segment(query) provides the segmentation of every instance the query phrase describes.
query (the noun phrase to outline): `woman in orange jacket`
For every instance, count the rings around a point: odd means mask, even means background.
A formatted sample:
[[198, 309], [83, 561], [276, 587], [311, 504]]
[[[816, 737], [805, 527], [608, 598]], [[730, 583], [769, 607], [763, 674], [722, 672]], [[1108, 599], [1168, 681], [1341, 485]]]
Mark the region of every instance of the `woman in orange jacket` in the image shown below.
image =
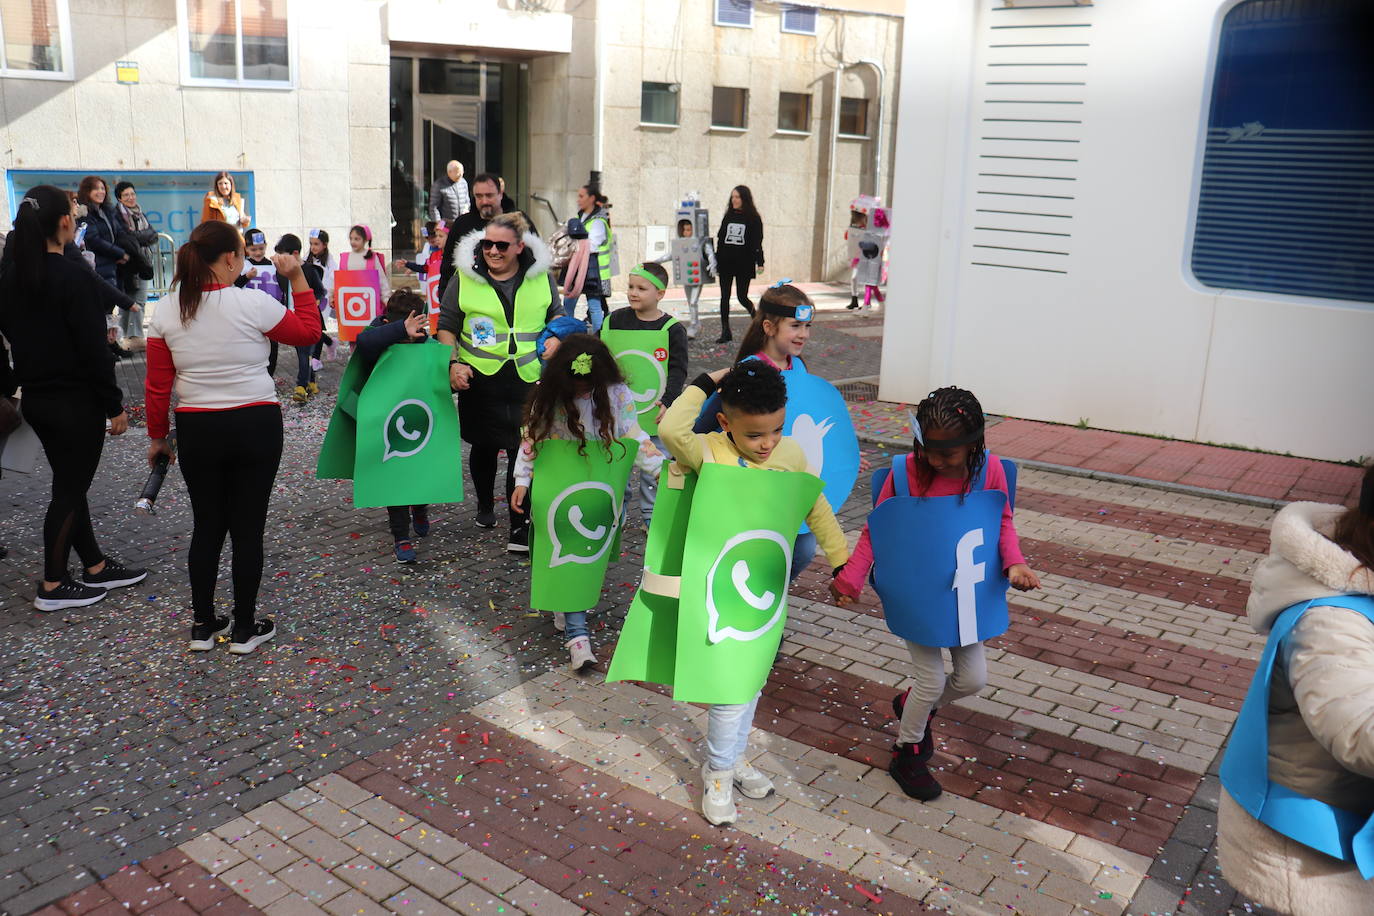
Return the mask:
[[201, 217], [201, 222], [214, 221], [227, 222], [241, 230], [251, 225], [250, 215], [246, 211], [242, 196], [236, 191], [233, 177], [226, 171], [221, 171], [216, 175], [211, 188], [203, 202]]

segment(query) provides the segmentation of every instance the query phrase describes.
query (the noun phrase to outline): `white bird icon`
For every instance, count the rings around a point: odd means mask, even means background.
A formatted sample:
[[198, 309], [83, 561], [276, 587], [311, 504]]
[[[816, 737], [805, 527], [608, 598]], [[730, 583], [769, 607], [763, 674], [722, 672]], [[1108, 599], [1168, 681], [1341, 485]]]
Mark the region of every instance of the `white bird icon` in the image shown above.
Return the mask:
[[819, 422], [807, 413], [797, 416], [789, 435], [801, 446], [809, 464], [818, 475], [822, 472], [824, 463], [824, 438], [834, 426], [834, 421], [828, 417]]

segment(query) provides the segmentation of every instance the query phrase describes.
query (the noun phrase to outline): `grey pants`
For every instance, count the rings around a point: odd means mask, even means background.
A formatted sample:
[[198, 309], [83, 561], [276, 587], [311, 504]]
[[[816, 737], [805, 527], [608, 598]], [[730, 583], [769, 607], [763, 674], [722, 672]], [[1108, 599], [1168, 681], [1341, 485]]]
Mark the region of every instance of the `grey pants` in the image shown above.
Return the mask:
[[984, 644], [980, 643], [948, 649], [953, 665], [952, 677], [947, 678], [941, 649], [906, 642], [913, 662], [914, 682], [906, 702], [899, 728], [898, 742], [902, 744], [915, 744], [924, 737], [927, 720], [931, 710], [960, 698], [976, 694], [987, 685], [987, 667]]

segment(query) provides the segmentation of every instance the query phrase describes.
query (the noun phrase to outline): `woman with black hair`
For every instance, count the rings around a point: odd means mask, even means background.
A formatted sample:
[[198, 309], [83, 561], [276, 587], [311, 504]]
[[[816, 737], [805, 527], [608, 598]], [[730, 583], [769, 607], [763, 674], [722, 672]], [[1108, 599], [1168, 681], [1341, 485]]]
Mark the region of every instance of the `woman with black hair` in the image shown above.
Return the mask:
[[729, 321], [731, 287], [736, 285], [738, 300], [752, 318], [755, 312], [754, 306], [748, 297], [748, 284], [755, 276], [756, 269], [764, 267], [763, 240], [763, 224], [755, 206], [751, 190], [748, 186], [740, 185], [732, 189], [727, 210], [719, 227], [715, 252], [721, 286], [721, 314], [722, 330], [717, 343], [724, 343], [733, 339]]
[[[11, 379], [2, 395], [12, 395], [14, 384], [23, 389], [23, 415], [41, 442], [53, 473], [52, 492], [43, 527], [44, 571], [34, 601], [35, 609], [49, 611], [86, 606], [103, 599], [108, 589], [134, 584], [146, 578], [147, 570], [127, 568], [101, 551], [93, 532], [86, 495], [100, 461], [107, 424], [111, 436], [126, 432], [128, 425], [107, 344], [99, 278], [82, 263], [75, 263], [62, 253], [76, 232], [75, 209], [67, 192], [47, 184], [32, 188], [20, 203], [0, 267], [0, 331], [12, 347], [14, 364]], [[68, 569], [69, 553], [74, 548], [82, 562], [80, 579], [72, 579]]]

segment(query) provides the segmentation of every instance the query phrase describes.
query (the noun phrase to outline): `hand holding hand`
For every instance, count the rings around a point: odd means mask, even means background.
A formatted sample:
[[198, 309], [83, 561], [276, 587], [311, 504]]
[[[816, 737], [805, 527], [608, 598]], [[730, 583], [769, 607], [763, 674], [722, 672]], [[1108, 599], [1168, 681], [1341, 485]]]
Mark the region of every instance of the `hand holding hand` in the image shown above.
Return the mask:
[[403, 270], [406, 266], [406, 262], [402, 259], [394, 259], [393, 265], [395, 270]]
[[165, 454], [171, 463], [174, 463], [176, 458], [175, 453], [167, 439], [163, 438], [150, 440], [148, 451], [148, 461], [150, 468], [154, 467], [159, 457]]
[[467, 390], [470, 385], [470, 381], [473, 371], [471, 367], [462, 363], [453, 363], [450, 367], [450, 383], [453, 390], [460, 391]]
[[1022, 563], [1010, 567], [1007, 572], [1008, 577], [1012, 586], [1021, 591], [1027, 591], [1039, 588], [1041, 583], [1036, 573], [1030, 569], [1028, 565]]
[[835, 583], [831, 582], [829, 585], [829, 590], [832, 600], [837, 606], [844, 607], [853, 603], [853, 598], [840, 592]]

